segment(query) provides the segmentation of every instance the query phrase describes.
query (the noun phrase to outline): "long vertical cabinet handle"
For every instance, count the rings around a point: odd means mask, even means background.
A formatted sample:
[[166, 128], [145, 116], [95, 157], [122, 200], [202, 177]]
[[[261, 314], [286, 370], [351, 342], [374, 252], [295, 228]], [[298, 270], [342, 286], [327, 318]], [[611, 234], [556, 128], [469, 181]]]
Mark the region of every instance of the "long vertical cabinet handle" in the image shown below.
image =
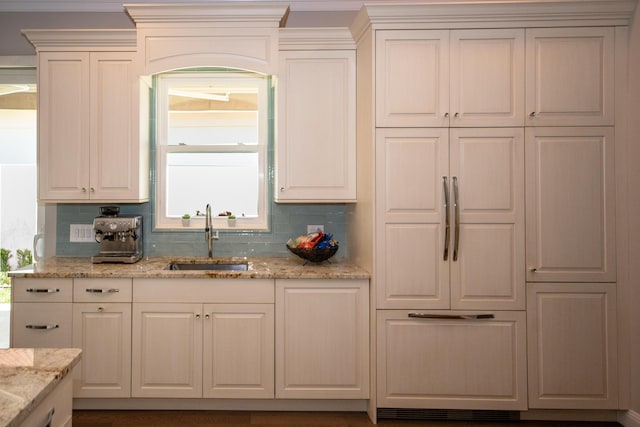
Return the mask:
[[460, 230], [459, 223], [460, 225], [459, 210], [458, 183], [458, 179], [455, 175], [452, 179], [452, 185], [454, 201], [453, 200], [454, 208], [454, 219], [453, 217], [454, 225], [454, 240], [453, 257], [453, 261], [457, 261], [458, 259], [459, 238]]
[[449, 245], [450, 235], [450, 229], [449, 206], [449, 194], [447, 182], [447, 177], [443, 175], [442, 179], [444, 199], [444, 203], [443, 208], [445, 212], [445, 220], [444, 243], [443, 260], [446, 261], [448, 260]]

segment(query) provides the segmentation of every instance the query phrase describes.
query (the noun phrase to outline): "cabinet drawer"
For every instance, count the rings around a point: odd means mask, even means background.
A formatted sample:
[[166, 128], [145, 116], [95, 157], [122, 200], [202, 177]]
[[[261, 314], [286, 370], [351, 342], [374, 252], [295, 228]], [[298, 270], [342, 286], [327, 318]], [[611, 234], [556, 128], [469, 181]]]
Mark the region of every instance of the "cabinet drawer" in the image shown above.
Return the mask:
[[[478, 319], [458, 318], [419, 318], [409, 317], [412, 312], [401, 310], [377, 310], [378, 356], [377, 366], [378, 378], [377, 407], [461, 409], [521, 410], [527, 409], [525, 311], [483, 312], [479, 314], [494, 314], [493, 318]], [[430, 311], [426, 315], [464, 315], [470, 312]]]
[[12, 310], [12, 347], [29, 347], [42, 348], [46, 347], [57, 348], [72, 347], [72, 303], [14, 303]]
[[183, 303], [274, 303], [275, 297], [275, 288], [274, 281], [269, 279], [262, 280], [258, 279], [134, 279], [133, 292], [133, 302]]
[[131, 302], [132, 296], [132, 279], [74, 279], [73, 290], [73, 302], [98, 302], [102, 301], [119, 302]]
[[12, 278], [13, 288], [13, 295], [12, 297], [14, 302], [72, 302], [72, 279], [60, 278], [42, 279]]

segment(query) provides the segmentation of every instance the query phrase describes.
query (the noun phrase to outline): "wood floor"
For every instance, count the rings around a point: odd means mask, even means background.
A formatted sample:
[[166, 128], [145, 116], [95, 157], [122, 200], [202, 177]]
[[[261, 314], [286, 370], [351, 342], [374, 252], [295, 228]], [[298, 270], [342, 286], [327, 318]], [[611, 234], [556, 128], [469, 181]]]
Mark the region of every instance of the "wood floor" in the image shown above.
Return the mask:
[[[340, 412], [279, 412], [199, 411], [88, 411], [73, 411], [73, 427], [177, 427], [181, 426], [190, 427], [219, 426], [242, 427], [276, 427], [280, 426], [295, 427], [359, 427], [372, 425], [366, 413]], [[557, 421], [552, 422], [546, 421], [475, 422], [467, 421], [406, 421], [380, 420], [378, 425], [386, 427], [541, 427], [620, 427], [620, 424], [613, 422], [579, 422]]]

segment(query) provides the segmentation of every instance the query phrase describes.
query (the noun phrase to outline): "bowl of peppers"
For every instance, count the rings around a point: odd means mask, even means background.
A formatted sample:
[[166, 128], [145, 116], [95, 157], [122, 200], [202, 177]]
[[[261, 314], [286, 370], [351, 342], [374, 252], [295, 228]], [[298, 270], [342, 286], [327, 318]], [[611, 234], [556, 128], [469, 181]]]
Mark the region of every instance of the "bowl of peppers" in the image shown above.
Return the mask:
[[317, 263], [323, 262], [335, 255], [339, 247], [338, 241], [334, 240], [332, 234], [319, 231], [299, 236], [294, 239], [289, 239], [286, 245], [288, 250], [304, 260]]

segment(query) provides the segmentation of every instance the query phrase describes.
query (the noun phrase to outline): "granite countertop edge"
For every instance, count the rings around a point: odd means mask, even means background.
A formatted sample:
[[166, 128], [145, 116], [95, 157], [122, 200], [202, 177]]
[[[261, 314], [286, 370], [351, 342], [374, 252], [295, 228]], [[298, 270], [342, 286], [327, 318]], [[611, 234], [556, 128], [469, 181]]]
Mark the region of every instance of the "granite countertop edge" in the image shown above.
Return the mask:
[[0, 350], [0, 426], [11, 427], [18, 427], [71, 371], [79, 361], [81, 356], [81, 349], [73, 348], [59, 349], [37, 348], [39, 349], [12, 348]]
[[[331, 260], [320, 263], [305, 263], [304, 260], [292, 257], [185, 257], [181, 256], [173, 257], [161, 256], [163, 257], [146, 257], [133, 264], [113, 263], [92, 264], [90, 257], [52, 257], [21, 269], [10, 272], [11, 277], [22, 278], [209, 278], [232, 279], [370, 279], [370, 273], [355, 264], [342, 260]], [[248, 271], [228, 270], [185, 270], [173, 271], [164, 268], [172, 262], [201, 263], [205, 262], [228, 263], [248, 263], [249, 267]]]

